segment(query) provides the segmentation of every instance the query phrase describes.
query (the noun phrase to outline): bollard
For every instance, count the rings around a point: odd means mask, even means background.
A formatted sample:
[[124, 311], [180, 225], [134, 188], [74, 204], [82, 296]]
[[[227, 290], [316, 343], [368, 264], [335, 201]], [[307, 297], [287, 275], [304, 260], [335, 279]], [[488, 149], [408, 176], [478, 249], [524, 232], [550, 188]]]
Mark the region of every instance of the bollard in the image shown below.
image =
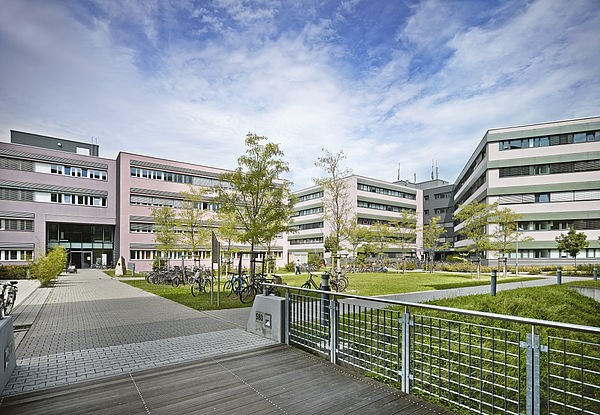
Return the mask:
[[594, 281], [597, 281], [598, 277], [598, 266], [596, 263], [593, 268], [593, 277]]
[[496, 292], [497, 276], [497, 270], [493, 269], [491, 272], [491, 281], [490, 292], [491, 296], [496, 296]]
[[562, 269], [561, 267], [557, 267], [557, 285], [561, 285], [562, 281]]
[[[329, 325], [329, 317], [330, 313], [329, 306], [330, 301], [329, 298], [329, 294], [323, 293], [321, 295], [321, 320], [323, 325]], [[320, 287], [322, 291], [330, 291], [329, 281], [330, 275], [326, 270], [321, 277], [321, 287]]]

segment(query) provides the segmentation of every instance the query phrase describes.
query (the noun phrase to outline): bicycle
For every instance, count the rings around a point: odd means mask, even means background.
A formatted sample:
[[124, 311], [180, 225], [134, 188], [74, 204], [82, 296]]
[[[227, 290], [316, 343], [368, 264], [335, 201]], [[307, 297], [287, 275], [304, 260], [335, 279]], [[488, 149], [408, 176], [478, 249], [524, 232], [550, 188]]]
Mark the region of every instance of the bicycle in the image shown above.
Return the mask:
[[307, 268], [308, 278], [305, 283], [301, 285], [301, 288], [310, 289], [312, 288], [316, 290], [320, 290], [321, 288], [312, 278], [317, 276], [314, 274]]
[[191, 285], [191, 293], [193, 297], [198, 296], [202, 292], [206, 293], [208, 291], [212, 290], [212, 277], [209, 271], [203, 271], [197, 270], [195, 274], [194, 279]]
[[346, 275], [342, 274], [342, 271], [338, 271], [331, 277], [330, 282], [331, 289], [338, 292], [342, 292], [346, 290], [348, 283], [348, 279]]
[[227, 297], [234, 293], [239, 296], [242, 290], [248, 285], [247, 280], [245, 274], [240, 275], [232, 274], [230, 278], [225, 282], [224, 287], [224, 292]]
[[[273, 278], [270, 279], [263, 275], [258, 274], [254, 278], [247, 286], [242, 289], [239, 295], [241, 303], [248, 303], [252, 302], [257, 294], [263, 292], [263, 283], [282, 283], [280, 275], [272, 274]], [[272, 287], [268, 286], [270, 287], [266, 287], [266, 295], [279, 295], [279, 291], [276, 287]]]
[[0, 292], [0, 299], [2, 311], [2, 317], [11, 314], [13, 308], [15, 303], [18, 290], [17, 285], [19, 281], [11, 281], [8, 283], [2, 283], [2, 289]]

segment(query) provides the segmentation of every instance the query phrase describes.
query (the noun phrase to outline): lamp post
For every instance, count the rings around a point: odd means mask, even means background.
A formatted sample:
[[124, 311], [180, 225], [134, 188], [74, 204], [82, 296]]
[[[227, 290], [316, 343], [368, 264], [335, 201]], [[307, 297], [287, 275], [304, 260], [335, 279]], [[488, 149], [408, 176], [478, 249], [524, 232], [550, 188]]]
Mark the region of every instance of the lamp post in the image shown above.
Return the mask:
[[519, 244], [518, 246], [519, 240], [519, 232], [524, 230], [518, 227], [516, 229], [516, 259], [515, 272], [515, 276], [518, 276], [518, 267], [519, 249]]

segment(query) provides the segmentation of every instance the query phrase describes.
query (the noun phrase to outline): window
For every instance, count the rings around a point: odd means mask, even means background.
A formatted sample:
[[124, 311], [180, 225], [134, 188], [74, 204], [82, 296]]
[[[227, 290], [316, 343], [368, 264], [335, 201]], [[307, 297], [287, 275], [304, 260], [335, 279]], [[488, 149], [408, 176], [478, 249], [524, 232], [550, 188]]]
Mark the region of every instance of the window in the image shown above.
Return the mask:
[[587, 142], [600, 140], [600, 130], [595, 131], [579, 132], [556, 135], [508, 140], [500, 141], [499, 146], [500, 151], [538, 147], [562, 145]]
[[550, 193], [541, 193], [539, 194], [535, 194], [535, 202], [538, 203], [549, 203], [550, 201]]

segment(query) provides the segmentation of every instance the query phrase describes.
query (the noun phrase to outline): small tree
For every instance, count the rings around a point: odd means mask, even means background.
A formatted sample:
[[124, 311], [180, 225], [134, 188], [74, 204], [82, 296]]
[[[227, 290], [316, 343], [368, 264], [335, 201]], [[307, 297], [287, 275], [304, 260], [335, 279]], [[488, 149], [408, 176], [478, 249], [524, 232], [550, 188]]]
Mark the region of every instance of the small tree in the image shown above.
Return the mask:
[[416, 240], [416, 215], [408, 210], [403, 210], [401, 213], [400, 219], [392, 222], [392, 226], [397, 230], [398, 242], [402, 253], [403, 273], [406, 271], [406, 250], [414, 244]]
[[319, 157], [315, 163], [315, 165], [325, 170], [327, 176], [324, 178], [316, 179], [315, 183], [323, 187], [324, 192], [323, 201], [324, 218], [331, 231], [328, 241], [328, 247], [334, 256], [339, 252], [341, 245], [348, 237], [348, 231], [352, 224], [353, 215], [351, 215], [352, 209], [347, 183], [344, 179], [351, 174], [351, 171], [342, 167], [342, 162], [345, 158], [343, 151], [333, 154], [323, 148], [323, 156]]
[[435, 216], [430, 219], [429, 223], [425, 224], [423, 228], [423, 250], [429, 253], [429, 262], [428, 269], [430, 273], [433, 273], [433, 262], [436, 251], [446, 249], [450, 245], [446, 242], [440, 244], [440, 237], [446, 233], [445, 228], [439, 223], [442, 218], [438, 216]]
[[167, 258], [167, 265], [169, 262], [169, 255], [176, 247], [180, 239], [180, 235], [177, 232], [177, 228], [178, 220], [177, 220], [174, 208], [168, 206], [164, 206], [159, 208], [152, 208], [152, 217], [155, 223], [155, 241], [157, 245], [157, 250], [163, 254], [163, 258]]
[[480, 263], [481, 255], [493, 247], [486, 227], [491, 223], [491, 218], [495, 216], [498, 204], [496, 203], [489, 205], [484, 202], [474, 201], [467, 205], [461, 205], [458, 210], [454, 213], [454, 219], [462, 223], [463, 227], [458, 232], [466, 237], [471, 243], [467, 248], [469, 251], [474, 252], [477, 260], [477, 271], [478, 279], [481, 278], [481, 267]]
[[355, 266], [356, 266], [358, 251], [358, 247], [362, 244], [371, 242], [372, 234], [368, 227], [363, 225], [359, 225], [358, 221], [356, 216], [355, 218], [347, 229], [348, 237], [347, 241], [351, 247], [351, 253], [354, 259], [353, 260]]
[[[250, 244], [251, 252], [260, 244], [266, 244], [273, 240], [277, 235], [290, 229], [290, 223], [295, 199], [291, 195], [289, 182], [280, 180], [281, 176], [289, 171], [288, 163], [283, 160], [283, 153], [277, 144], [267, 142], [268, 138], [249, 133], [246, 137], [246, 153], [238, 158], [238, 167], [232, 172], [224, 173], [221, 177], [221, 182], [216, 189], [217, 193], [216, 200], [219, 205], [218, 215], [222, 222], [231, 222], [239, 226], [231, 230], [239, 242]], [[254, 272], [254, 262], [252, 262], [250, 271], [253, 278]]]
[[46, 287], [54, 279], [59, 276], [66, 266], [67, 256], [67, 252], [65, 248], [61, 246], [56, 246], [48, 251], [47, 255], [39, 255], [32, 265], [31, 270], [32, 275], [37, 278], [40, 282], [41, 287]]
[[182, 192], [183, 200], [180, 214], [179, 223], [184, 231], [181, 238], [182, 242], [186, 243], [190, 248], [194, 265], [196, 265], [196, 253], [203, 244], [207, 243], [210, 237], [210, 231], [208, 224], [207, 212], [200, 207], [204, 200], [205, 190], [192, 186], [191, 185], [188, 191]]
[[567, 252], [570, 256], [574, 259], [575, 271], [577, 270], [576, 257], [581, 250], [587, 248], [589, 244], [587, 240], [587, 235], [582, 232], [576, 232], [575, 228], [571, 227], [568, 233], [559, 235], [555, 239], [557, 243], [557, 248], [561, 251]]
[[384, 266], [384, 256], [385, 252], [389, 246], [393, 236], [393, 231], [391, 226], [388, 223], [378, 222], [371, 226], [370, 225], [371, 235], [371, 242], [373, 246], [378, 257], [381, 258], [381, 265]]
[[492, 235], [495, 239], [494, 244], [495, 247], [505, 260], [503, 266], [503, 273], [506, 278], [507, 272], [507, 267], [506, 258], [510, 252], [514, 252], [516, 243], [533, 240], [530, 236], [520, 238], [518, 226], [518, 220], [522, 218], [522, 215], [514, 212], [509, 208], [505, 208], [501, 209], [498, 209], [494, 217], [492, 217], [492, 222], [497, 225], [495, 230]]

